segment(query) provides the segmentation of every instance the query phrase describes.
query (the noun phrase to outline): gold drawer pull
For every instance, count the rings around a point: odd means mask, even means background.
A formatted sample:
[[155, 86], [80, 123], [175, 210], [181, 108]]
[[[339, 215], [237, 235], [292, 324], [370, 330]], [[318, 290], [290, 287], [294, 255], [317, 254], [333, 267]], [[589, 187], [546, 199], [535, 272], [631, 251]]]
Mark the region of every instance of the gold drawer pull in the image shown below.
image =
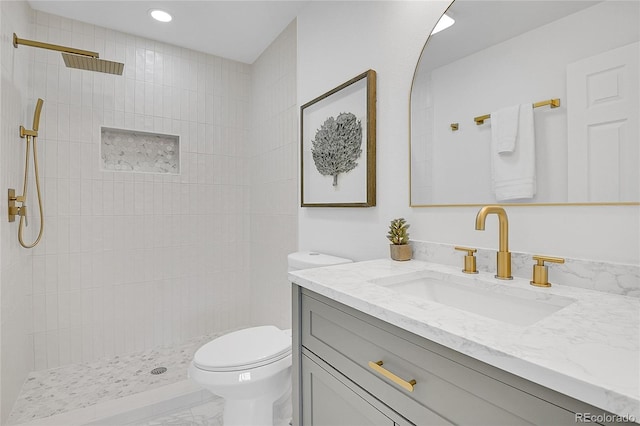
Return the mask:
[[369, 360], [368, 366], [377, 372], [405, 389], [410, 392], [413, 392], [416, 381], [414, 380], [406, 381], [382, 367], [383, 361], [374, 362]]

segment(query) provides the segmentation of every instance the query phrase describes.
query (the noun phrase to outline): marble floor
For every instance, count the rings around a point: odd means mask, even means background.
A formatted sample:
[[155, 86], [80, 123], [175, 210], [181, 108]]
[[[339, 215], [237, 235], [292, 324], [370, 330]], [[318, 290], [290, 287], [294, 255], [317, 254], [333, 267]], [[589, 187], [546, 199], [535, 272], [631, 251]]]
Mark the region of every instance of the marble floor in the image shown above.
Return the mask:
[[186, 408], [177, 409], [173, 411], [130, 423], [126, 426], [218, 426], [222, 426], [222, 414], [223, 402], [220, 398], [211, 401]]
[[[44, 424], [47, 418], [54, 419], [63, 414], [99, 406], [107, 407], [114, 400], [129, 398], [142, 393], [180, 383], [186, 381], [188, 365], [197, 349], [203, 344], [221, 334], [221, 333], [194, 338], [181, 346], [156, 349], [137, 353], [30, 373], [8, 419], [8, 425], [29, 424]], [[163, 419], [166, 423], [148, 423], [153, 424], [201, 424], [214, 425], [219, 413], [213, 414], [207, 417], [203, 414], [214, 407], [213, 401], [203, 403], [201, 398], [195, 400], [201, 408], [194, 406], [182, 413], [170, 413], [182, 419], [190, 418], [188, 423], [170, 423], [168, 418]], [[158, 367], [167, 367], [167, 372], [154, 376], [150, 371]], [[169, 392], [164, 392], [166, 398], [170, 398]], [[186, 392], [182, 385], [182, 394]]]
[[[214, 397], [208, 401], [181, 408], [176, 409], [172, 411], [127, 423], [125, 426], [223, 426], [223, 399]], [[291, 397], [288, 395], [274, 404], [274, 415], [273, 424], [277, 426], [291, 426]], [[119, 423], [110, 423], [106, 422], [101, 424], [117, 425]]]

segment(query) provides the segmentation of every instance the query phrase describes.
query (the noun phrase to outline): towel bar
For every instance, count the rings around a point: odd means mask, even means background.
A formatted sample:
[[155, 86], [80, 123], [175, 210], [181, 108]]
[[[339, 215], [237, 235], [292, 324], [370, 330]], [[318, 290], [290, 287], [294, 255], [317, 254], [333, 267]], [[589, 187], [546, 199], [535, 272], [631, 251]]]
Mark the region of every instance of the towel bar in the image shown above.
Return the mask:
[[[560, 106], [560, 98], [556, 98], [537, 102], [532, 104], [533, 108], [536, 108], [549, 105], [552, 108], [556, 108]], [[485, 123], [483, 122], [491, 117], [490, 113], [485, 115], [478, 116], [473, 119], [477, 125], [481, 125]]]

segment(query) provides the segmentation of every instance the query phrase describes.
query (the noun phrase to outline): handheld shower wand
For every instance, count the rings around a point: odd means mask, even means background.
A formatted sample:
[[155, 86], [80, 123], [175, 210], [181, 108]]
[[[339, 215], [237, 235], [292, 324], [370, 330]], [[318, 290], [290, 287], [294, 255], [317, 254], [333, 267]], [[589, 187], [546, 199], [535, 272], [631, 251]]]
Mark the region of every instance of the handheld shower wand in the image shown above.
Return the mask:
[[[9, 222], [15, 221], [15, 216], [19, 214], [20, 218], [18, 232], [18, 239], [20, 244], [25, 248], [33, 248], [38, 244], [43, 234], [44, 228], [44, 219], [42, 198], [40, 188], [36, 139], [38, 135], [40, 116], [43, 104], [43, 99], [38, 99], [34, 113], [33, 130], [28, 130], [20, 125], [20, 138], [26, 138], [26, 148], [25, 169], [23, 191], [22, 196], [15, 196], [15, 189], [9, 189]], [[40, 228], [36, 240], [30, 244], [25, 243], [23, 237], [23, 228], [28, 225], [27, 220], [27, 208], [26, 204], [28, 185], [28, 174], [31, 142], [33, 142], [33, 157], [36, 189], [39, 207], [40, 223]], [[21, 202], [21, 207], [15, 206], [15, 202]]]

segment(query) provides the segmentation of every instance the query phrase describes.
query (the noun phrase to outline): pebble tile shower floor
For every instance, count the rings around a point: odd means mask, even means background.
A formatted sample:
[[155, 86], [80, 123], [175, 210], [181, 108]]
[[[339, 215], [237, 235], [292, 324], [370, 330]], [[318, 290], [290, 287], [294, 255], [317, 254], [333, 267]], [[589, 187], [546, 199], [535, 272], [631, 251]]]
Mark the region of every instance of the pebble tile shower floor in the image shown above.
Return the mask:
[[[137, 353], [30, 373], [15, 404], [8, 420], [8, 425], [16, 425], [84, 408], [103, 402], [125, 397], [182, 381], [187, 378], [187, 368], [196, 350], [205, 343], [222, 334], [218, 333], [193, 339], [180, 346], [156, 349]], [[206, 408], [181, 410], [163, 419], [168, 423], [156, 423], [156, 419], [144, 424], [201, 424], [214, 425], [221, 409], [214, 403]], [[155, 375], [150, 374], [151, 370], [158, 367], [167, 367], [167, 372]], [[178, 416], [181, 420], [170, 421], [171, 416]]]

